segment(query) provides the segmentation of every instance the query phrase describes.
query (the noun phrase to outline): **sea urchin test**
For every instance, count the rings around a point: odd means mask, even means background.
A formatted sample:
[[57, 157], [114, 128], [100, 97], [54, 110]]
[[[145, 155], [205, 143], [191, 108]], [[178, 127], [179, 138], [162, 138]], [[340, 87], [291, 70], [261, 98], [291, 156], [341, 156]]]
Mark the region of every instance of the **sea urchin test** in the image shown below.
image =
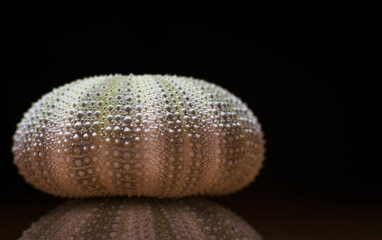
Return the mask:
[[112, 75], [81, 79], [55, 89], [38, 100], [24, 115], [14, 136], [14, 161], [26, 181], [38, 189], [57, 196], [72, 197], [107, 196], [117, 195], [163, 197], [179, 197], [191, 195], [220, 195], [232, 193], [245, 187], [254, 179], [262, 165], [264, 150], [263, 136], [258, 120], [242, 101], [226, 90], [208, 82], [191, 78], [165, 75]]
[[122, 198], [72, 200], [68, 201], [41, 218], [24, 232], [20, 240], [35, 239], [73, 240], [84, 239], [110, 239], [143, 240], [166, 239], [195, 240], [226, 240], [230, 239], [251, 240], [262, 240], [257, 232], [238, 216], [227, 209], [212, 202], [200, 199], [180, 199], [176, 200], [147, 198], [136, 199]]

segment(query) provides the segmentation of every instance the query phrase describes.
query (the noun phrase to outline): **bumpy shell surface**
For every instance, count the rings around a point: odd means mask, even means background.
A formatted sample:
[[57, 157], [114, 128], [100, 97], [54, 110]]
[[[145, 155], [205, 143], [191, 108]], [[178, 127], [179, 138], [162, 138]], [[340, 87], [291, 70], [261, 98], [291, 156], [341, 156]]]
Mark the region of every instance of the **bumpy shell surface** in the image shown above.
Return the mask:
[[190, 195], [219, 195], [231, 193], [241, 189], [253, 181], [262, 165], [264, 149], [263, 136], [257, 119], [244, 103], [232, 94], [218, 86], [204, 81], [185, 77], [152, 75], [113, 75], [88, 78], [72, 82], [56, 89], [45, 95], [26, 112], [16, 131], [13, 149], [15, 163], [26, 180], [36, 188], [55, 195], [69, 197], [107, 196], [116, 195], [163, 197], [180, 197]]
[[254, 240], [262, 240], [256, 231], [238, 216], [222, 206], [207, 200], [190, 198], [174, 200], [168, 199], [139, 198], [141, 199], [116, 198], [102, 199], [72, 200], [65, 203], [41, 218], [22, 234], [21, 240], [70, 240], [93, 239], [160, 240], [223, 240], [227, 239]]

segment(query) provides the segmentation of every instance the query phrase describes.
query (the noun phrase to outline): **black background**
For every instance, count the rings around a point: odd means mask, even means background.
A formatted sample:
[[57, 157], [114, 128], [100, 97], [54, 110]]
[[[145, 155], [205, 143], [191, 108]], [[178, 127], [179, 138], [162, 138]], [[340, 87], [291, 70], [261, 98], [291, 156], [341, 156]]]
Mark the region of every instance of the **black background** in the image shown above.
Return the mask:
[[161, 5], [127, 6], [70, 6], [65, 3], [47, 6], [40, 4], [13, 6], [3, 22], [4, 60], [1, 92], [2, 124], [1, 199], [1, 239], [15, 239], [33, 221], [63, 200], [41, 193], [25, 183], [14, 165], [11, 150], [13, 133], [24, 112], [43, 94], [65, 83], [88, 76], [113, 73], [134, 74], [152, 73], [191, 76], [204, 79], [222, 86], [243, 99], [258, 117], [262, 125], [267, 143], [266, 162], [256, 182], [237, 194], [213, 199], [238, 213], [252, 225], [267, 239], [382, 239], [382, 211], [380, 138], [381, 46], [381, 28], [380, 13], [377, 8], [352, 1], [343, 4], [314, 1], [308, 3], [287, 1], [247, 5], [217, 5], [213, 7], [190, 5], [165, 6]]

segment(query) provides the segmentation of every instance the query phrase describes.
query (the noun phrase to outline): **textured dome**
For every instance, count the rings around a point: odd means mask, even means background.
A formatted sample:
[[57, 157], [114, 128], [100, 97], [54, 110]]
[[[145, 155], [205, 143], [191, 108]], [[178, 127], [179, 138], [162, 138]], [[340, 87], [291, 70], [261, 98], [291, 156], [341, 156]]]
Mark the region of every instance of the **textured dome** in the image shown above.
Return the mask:
[[241, 189], [253, 181], [262, 165], [264, 150], [263, 136], [257, 119], [242, 101], [227, 91], [211, 83], [186, 77], [151, 75], [115, 75], [86, 78], [64, 85], [45, 95], [30, 108], [18, 125], [14, 140], [13, 152], [20, 174], [31, 184], [38, 189], [54, 195], [72, 197], [106, 196], [117, 195], [163, 197], [180, 197], [190, 195], [219, 195], [231, 193]]
[[73, 200], [65, 203], [41, 218], [24, 232], [20, 240], [69, 240], [102, 239], [151, 240], [157, 239], [162, 240], [223, 240], [227, 239], [250, 240], [261, 240], [260, 236], [245, 222], [238, 216], [227, 209], [215, 203], [201, 199], [180, 199], [176, 200], [166, 199], [161, 200], [144, 198], [137, 199], [115, 198], [107, 199]]

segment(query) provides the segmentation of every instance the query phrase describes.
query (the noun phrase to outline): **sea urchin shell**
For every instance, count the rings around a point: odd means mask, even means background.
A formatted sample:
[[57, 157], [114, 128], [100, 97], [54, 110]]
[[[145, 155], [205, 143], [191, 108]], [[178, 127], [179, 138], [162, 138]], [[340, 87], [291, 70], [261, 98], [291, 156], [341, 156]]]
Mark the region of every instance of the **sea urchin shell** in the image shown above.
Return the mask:
[[60, 87], [45, 95], [28, 110], [19, 124], [14, 139], [13, 151], [20, 174], [36, 188], [55, 195], [71, 197], [107, 196], [116, 195], [166, 197], [180, 197], [190, 195], [219, 195], [231, 193], [244, 187], [253, 181], [262, 165], [264, 149], [263, 136], [257, 119], [242, 101], [227, 91], [220, 87], [202, 80], [184, 77], [153, 75], [110, 75], [78, 80]]

